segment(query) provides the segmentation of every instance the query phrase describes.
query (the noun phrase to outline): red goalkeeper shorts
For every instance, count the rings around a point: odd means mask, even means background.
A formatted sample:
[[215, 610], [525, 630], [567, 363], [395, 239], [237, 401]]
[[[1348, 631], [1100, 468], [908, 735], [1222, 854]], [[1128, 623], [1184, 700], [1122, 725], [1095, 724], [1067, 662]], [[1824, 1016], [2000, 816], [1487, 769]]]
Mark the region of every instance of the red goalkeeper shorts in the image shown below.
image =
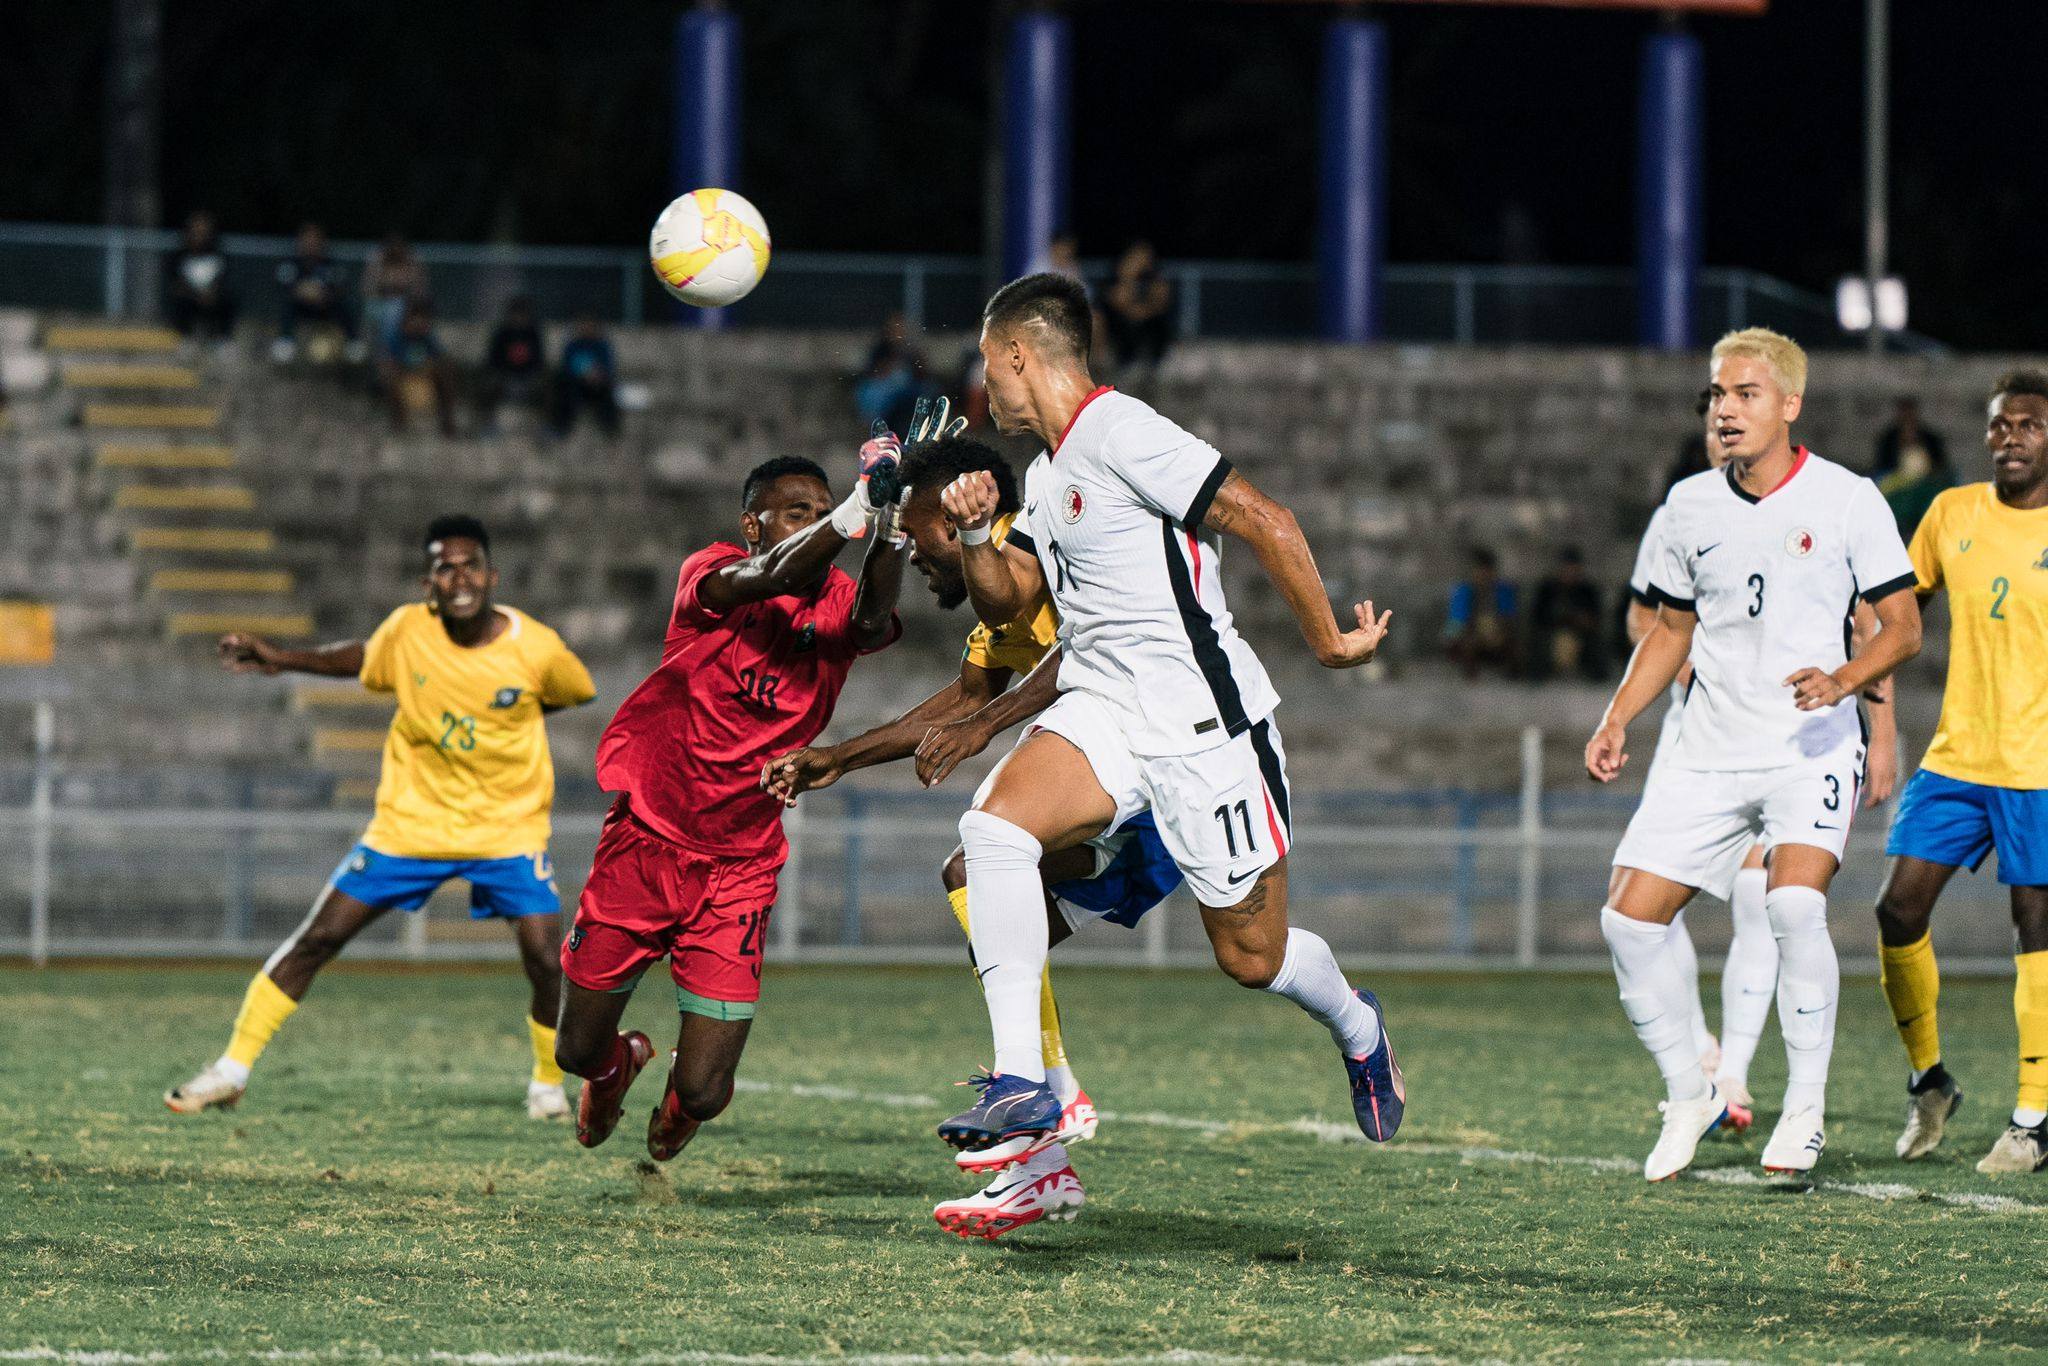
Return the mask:
[[580, 988], [606, 992], [630, 991], [650, 965], [667, 956], [682, 1009], [722, 1019], [749, 1019], [759, 998], [763, 947], [786, 846], [765, 854], [725, 857], [688, 849], [661, 838], [633, 817], [622, 798], [607, 817], [560, 961], [565, 977]]

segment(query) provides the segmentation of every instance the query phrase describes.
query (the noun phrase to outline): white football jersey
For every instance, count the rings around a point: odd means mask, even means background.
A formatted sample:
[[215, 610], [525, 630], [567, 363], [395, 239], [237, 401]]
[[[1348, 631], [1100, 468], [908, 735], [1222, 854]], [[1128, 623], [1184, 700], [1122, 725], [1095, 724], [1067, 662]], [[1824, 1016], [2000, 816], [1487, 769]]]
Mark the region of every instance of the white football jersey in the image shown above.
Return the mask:
[[1062, 691], [1085, 691], [1101, 697], [1120, 719], [1132, 752], [1150, 757], [1202, 752], [1243, 733], [1274, 710], [1279, 699], [1259, 659], [1234, 628], [1221, 583], [1218, 537], [1200, 525], [1231, 466], [1228, 459], [1139, 400], [1104, 386], [1090, 393], [1053, 449], [1040, 455], [1026, 472], [1023, 511], [1007, 542], [1037, 556], [1060, 617], [1064, 656], [1057, 681]]
[[1732, 466], [1686, 478], [1673, 488], [1665, 504], [1662, 553], [1651, 573], [1651, 591], [1660, 601], [1699, 614], [1690, 654], [1694, 673], [1672, 762], [1686, 769], [1729, 770], [1778, 767], [1830, 751], [1861, 729], [1854, 696], [1824, 710], [1800, 711], [1784, 679], [1805, 666], [1833, 672], [1848, 660], [1854, 603], [1859, 596], [1870, 602], [1913, 587], [1916, 576], [1885, 500], [1872, 482], [1801, 447], [1785, 480], [1759, 499], [1736, 485]]

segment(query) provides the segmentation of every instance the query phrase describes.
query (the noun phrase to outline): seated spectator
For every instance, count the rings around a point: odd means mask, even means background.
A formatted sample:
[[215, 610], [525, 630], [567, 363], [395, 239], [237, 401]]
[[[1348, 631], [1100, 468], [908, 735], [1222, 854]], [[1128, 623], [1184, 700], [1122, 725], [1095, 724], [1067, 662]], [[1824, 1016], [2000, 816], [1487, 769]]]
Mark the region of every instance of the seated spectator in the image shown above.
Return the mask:
[[1081, 262], [1077, 237], [1070, 232], [1063, 232], [1054, 237], [1048, 245], [1044, 270], [1064, 275], [1086, 285]]
[[429, 299], [429, 282], [425, 268], [402, 236], [394, 232], [386, 237], [364, 273], [362, 287], [364, 298], [364, 326], [377, 357], [388, 357], [396, 347], [409, 305]]
[[331, 363], [339, 354], [342, 344], [353, 340], [354, 328], [346, 303], [346, 281], [341, 266], [331, 258], [323, 228], [310, 222], [299, 229], [294, 256], [279, 265], [275, 276], [281, 292], [279, 335], [272, 356], [281, 363], [288, 363], [302, 352], [317, 364]]
[[547, 373], [544, 338], [534, 316], [531, 301], [522, 295], [510, 299], [488, 342], [484, 365], [483, 424], [487, 430], [497, 431], [502, 410], [507, 404], [536, 408], [544, 401]]
[[1109, 340], [1118, 369], [1150, 370], [1160, 365], [1172, 337], [1172, 292], [1168, 283], [1158, 269], [1156, 256], [1150, 243], [1142, 241], [1133, 243], [1118, 260], [1115, 278], [1100, 300]]
[[1517, 593], [1515, 587], [1499, 578], [1497, 556], [1481, 547], [1470, 552], [1470, 576], [1454, 588], [1450, 601], [1445, 636], [1447, 654], [1462, 670], [1468, 679], [1476, 679], [1483, 668], [1493, 667], [1512, 677], [1519, 668]]
[[613, 347], [595, 316], [583, 315], [577, 319], [572, 337], [564, 347], [556, 375], [552, 425], [557, 435], [568, 436], [580, 412], [588, 410], [606, 436], [616, 436], [620, 427], [616, 385], [616, 362]]
[[885, 421], [890, 429], [900, 433], [908, 429], [917, 398], [932, 395], [933, 389], [926, 377], [926, 363], [923, 354], [910, 339], [907, 320], [901, 312], [890, 313], [868, 354], [861, 378], [855, 383], [855, 401], [864, 422]]
[[1904, 396], [1897, 401], [1894, 423], [1879, 435], [1872, 472], [1894, 516], [1900, 535], [1908, 541], [1937, 495], [1957, 482], [1942, 437], [1921, 425], [1916, 398]]
[[235, 301], [227, 283], [228, 261], [219, 243], [212, 215], [197, 211], [188, 218], [183, 241], [166, 262], [167, 314], [174, 328], [184, 337], [196, 339], [224, 339], [231, 333], [235, 318]]
[[1539, 666], [1547, 678], [1575, 674], [1592, 681], [1604, 677], [1605, 659], [1601, 595], [1587, 577], [1582, 551], [1573, 545], [1562, 550], [1551, 573], [1538, 586], [1533, 612]]
[[378, 372], [385, 391], [393, 431], [405, 431], [412, 414], [431, 409], [436, 413], [441, 434], [451, 437], [456, 435], [453, 368], [435, 331], [433, 306], [428, 300], [416, 300], [408, 304], [389, 352], [378, 361]]

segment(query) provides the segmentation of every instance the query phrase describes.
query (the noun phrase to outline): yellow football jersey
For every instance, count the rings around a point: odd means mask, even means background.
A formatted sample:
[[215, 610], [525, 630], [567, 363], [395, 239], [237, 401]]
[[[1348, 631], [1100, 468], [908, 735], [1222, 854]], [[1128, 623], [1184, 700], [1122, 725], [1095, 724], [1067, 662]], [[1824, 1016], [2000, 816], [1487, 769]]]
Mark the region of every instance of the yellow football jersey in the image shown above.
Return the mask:
[[1908, 547], [1923, 596], [1945, 586], [1949, 595], [1951, 638], [1947, 677], [1939, 724], [1922, 766], [1953, 779], [2013, 789], [2048, 789], [2048, 509], [2015, 510], [2000, 503], [1990, 482], [1947, 489], [1936, 497]]
[[415, 603], [395, 610], [367, 641], [360, 681], [369, 690], [396, 693], [397, 709], [385, 743], [374, 817], [362, 841], [381, 854], [431, 859], [495, 859], [543, 852], [549, 837], [554, 773], [543, 721], [543, 707], [565, 707], [587, 702], [596, 694], [591, 676], [554, 630], [521, 612], [499, 605], [508, 627], [488, 645], [458, 646], [426, 603]]
[[[1057, 641], [1059, 619], [1048, 594], [1015, 621], [994, 630], [978, 622], [967, 638], [964, 658], [967, 662], [985, 669], [1007, 669], [1019, 674], [1027, 673], [1041, 661]], [[998, 543], [1006, 540], [1017, 514], [1007, 514], [994, 523], [993, 534]]]

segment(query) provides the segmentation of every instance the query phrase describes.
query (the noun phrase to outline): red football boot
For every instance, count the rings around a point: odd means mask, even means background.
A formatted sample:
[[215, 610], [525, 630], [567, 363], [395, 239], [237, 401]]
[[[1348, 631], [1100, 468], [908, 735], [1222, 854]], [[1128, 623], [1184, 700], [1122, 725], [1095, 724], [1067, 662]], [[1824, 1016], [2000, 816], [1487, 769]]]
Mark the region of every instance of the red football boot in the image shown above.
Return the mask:
[[653, 1045], [644, 1033], [633, 1031], [621, 1037], [624, 1055], [609, 1075], [601, 1080], [586, 1079], [579, 1098], [576, 1123], [576, 1139], [584, 1147], [596, 1147], [609, 1138], [621, 1118], [625, 1096], [632, 1083], [654, 1055]]
[[[676, 1156], [692, 1139], [703, 1121], [683, 1114], [673, 1086], [673, 1070], [666, 1080], [663, 1097], [650, 1116], [647, 1138], [648, 1154], [657, 1161], [666, 1162]], [[730, 1090], [726, 1099], [730, 1101]]]

